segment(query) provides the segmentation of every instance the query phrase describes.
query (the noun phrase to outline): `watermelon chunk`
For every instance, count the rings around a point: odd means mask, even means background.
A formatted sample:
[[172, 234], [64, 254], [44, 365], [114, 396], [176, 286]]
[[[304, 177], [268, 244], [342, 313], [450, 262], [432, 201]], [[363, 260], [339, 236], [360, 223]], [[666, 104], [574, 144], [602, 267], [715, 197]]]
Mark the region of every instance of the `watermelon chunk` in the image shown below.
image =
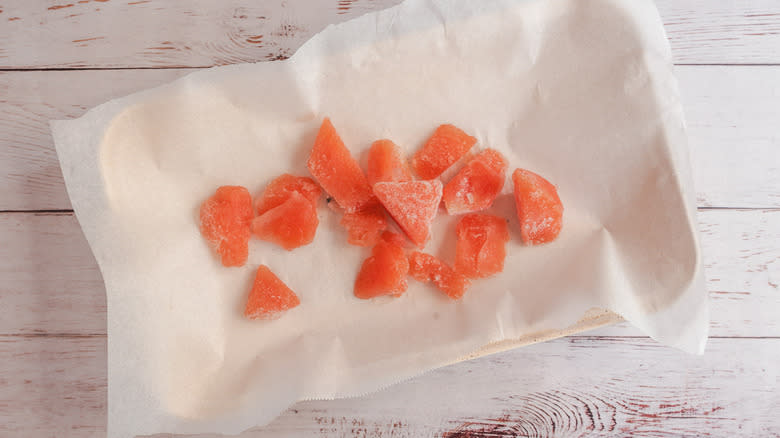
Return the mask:
[[289, 250], [305, 245], [313, 241], [319, 221], [315, 207], [307, 198], [297, 192], [291, 192], [289, 199], [280, 205], [255, 218], [252, 222], [252, 233], [262, 240], [269, 241]]
[[460, 299], [465, 293], [466, 289], [470, 286], [470, 282], [465, 276], [451, 268], [450, 266], [432, 255], [420, 252], [413, 252], [409, 258], [409, 273], [415, 280], [426, 283], [431, 282], [439, 289], [452, 299]]
[[369, 150], [368, 157], [368, 164], [366, 174], [369, 184], [373, 185], [378, 182], [394, 182], [411, 181], [412, 177], [411, 172], [403, 156], [400, 148], [393, 142], [385, 139], [374, 142]]
[[412, 168], [417, 175], [423, 179], [431, 179], [436, 178], [465, 155], [472, 146], [476, 143], [476, 139], [453, 125], [449, 124], [445, 124], [438, 127], [434, 133], [427, 141], [423, 147], [414, 154], [411, 162]]
[[388, 225], [384, 208], [377, 200], [357, 212], [344, 214], [340, 223], [348, 232], [348, 243], [357, 246], [371, 246], [376, 244], [379, 240], [382, 233]]
[[539, 175], [530, 171], [522, 169], [516, 169], [512, 176], [514, 184], [514, 192], [518, 217], [520, 225], [521, 237], [526, 244], [533, 245], [547, 243], [556, 239], [562, 228], [563, 206], [554, 185]]
[[389, 231], [384, 231], [381, 236], [381, 240], [389, 242], [401, 247], [405, 247], [407, 241], [405, 237], [401, 234]]
[[452, 215], [476, 212], [490, 207], [504, 186], [507, 163], [505, 159], [499, 152], [492, 149], [487, 149], [477, 155], [464, 166], [445, 186], [443, 192], [443, 199], [448, 213]]
[[409, 270], [409, 262], [402, 247], [403, 237], [386, 231], [378, 243], [373, 247], [371, 256], [364, 261], [355, 282], [354, 293], [357, 298], [368, 299], [385, 295], [400, 296], [406, 291], [408, 286], [406, 278]]
[[270, 182], [260, 197], [256, 200], [256, 208], [259, 216], [267, 211], [280, 205], [289, 199], [292, 192], [296, 192], [302, 195], [315, 205], [322, 194], [322, 190], [311, 178], [305, 177], [300, 177], [288, 174], [283, 174]]
[[427, 181], [393, 182], [381, 182], [374, 185], [374, 193], [387, 211], [398, 224], [412, 242], [421, 248], [425, 246], [430, 237], [432, 223], [437, 213], [442, 194], [442, 183], [438, 180], [431, 180]]
[[249, 319], [273, 319], [279, 317], [282, 313], [299, 305], [300, 301], [297, 295], [284, 283], [266, 266], [260, 265], [257, 271], [252, 288], [245, 306], [244, 316]]
[[508, 163], [505, 157], [498, 151], [491, 148], [487, 148], [475, 156], [474, 159], [482, 163], [497, 173], [505, 173], [508, 167]]
[[322, 124], [307, 162], [307, 166], [310, 172], [324, 189], [328, 193], [335, 199], [338, 204], [348, 212], [356, 212], [368, 203], [372, 198], [371, 188], [357, 161], [351, 155], [329, 119], [325, 118]]
[[500, 217], [486, 214], [470, 214], [461, 218], [456, 227], [457, 236], [455, 269], [467, 277], [472, 278], [485, 278], [503, 271], [506, 252], [505, 245], [510, 239], [506, 220]]
[[251, 235], [250, 226], [254, 215], [251, 196], [246, 188], [238, 186], [222, 186], [217, 189], [216, 193], [202, 204], [200, 210], [200, 232], [220, 256], [223, 266], [242, 266], [246, 263], [248, 256], [248, 241]]

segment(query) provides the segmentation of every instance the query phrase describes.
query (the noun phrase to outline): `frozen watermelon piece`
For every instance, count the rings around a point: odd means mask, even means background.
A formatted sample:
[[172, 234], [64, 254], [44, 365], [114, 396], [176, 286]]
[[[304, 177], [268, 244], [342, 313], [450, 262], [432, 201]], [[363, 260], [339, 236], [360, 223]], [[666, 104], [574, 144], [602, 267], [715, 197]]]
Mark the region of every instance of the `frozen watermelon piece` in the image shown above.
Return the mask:
[[307, 162], [307, 166], [310, 172], [325, 191], [333, 197], [338, 204], [348, 212], [353, 212], [357, 211], [368, 203], [372, 197], [371, 189], [358, 163], [352, 156], [333, 126], [329, 118], [325, 118], [322, 124]]
[[474, 159], [484, 164], [497, 173], [505, 173], [508, 167], [508, 163], [505, 157], [498, 151], [492, 148], [488, 148], [477, 154]]
[[400, 296], [406, 291], [408, 286], [406, 278], [409, 270], [409, 263], [402, 246], [404, 240], [402, 236], [389, 232], [384, 232], [379, 242], [373, 247], [371, 256], [364, 261], [355, 282], [354, 293], [357, 298], [368, 299], [385, 295]]
[[442, 183], [438, 180], [430, 180], [428, 181], [391, 182], [381, 182], [374, 185], [374, 193], [387, 211], [414, 244], [421, 248], [425, 246], [430, 237], [432, 223], [437, 213], [442, 194]]
[[273, 319], [279, 317], [282, 313], [299, 305], [300, 301], [297, 295], [283, 282], [265, 265], [260, 265], [257, 270], [256, 276], [245, 307], [244, 316], [249, 319]]
[[464, 166], [445, 186], [443, 190], [443, 199], [448, 213], [452, 215], [476, 212], [489, 208], [503, 188], [506, 179], [505, 174], [507, 163], [505, 159], [499, 152], [492, 149], [486, 149], [477, 155]]
[[224, 266], [242, 266], [246, 263], [248, 256], [248, 241], [251, 235], [250, 225], [254, 216], [250, 192], [245, 188], [240, 186], [222, 186], [217, 189], [216, 193], [202, 204], [200, 210], [200, 232], [221, 257], [221, 261]]
[[311, 178], [295, 176], [290, 174], [283, 174], [270, 182], [260, 197], [256, 200], [256, 208], [259, 216], [267, 211], [280, 205], [289, 199], [292, 192], [296, 192], [302, 195], [315, 205], [322, 194], [322, 190]]
[[400, 148], [396, 144], [389, 140], [384, 139], [374, 142], [371, 147], [368, 154], [368, 164], [366, 174], [369, 184], [373, 185], [378, 182], [396, 182], [411, 181], [412, 177], [411, 172], [404, 158]]
[[469, 214], [460, 219], [456, 227], [457, 235], [455, 269], [462, 274], [470, 278], [483, 278], [491, 276], [503, 271], [506, 252], [505, 246], [510, 239], [506, 220], [501, 217], [484, 214]]
[[431, 282], [440, 290], [453, 299], [460, 299], [470, 285], [470, 281], [465, 276], [458, 272], [442, 261], [432, 255], [420, 252], [413, 252], [409, 258], [409, 273], [415, 280], [426, 283]]
[[315, 207], [307, 198], [297, 192], [292, 192], [289, 199], [280, 205], [255, 218], [252, 222], [252, 233], [262, 240], [269, 241], [289, 250], [311, 243], [314, 238], [319, 221]]
[[339, 223], [348, 231], [348, 243], [357, 246], [373, 246], [378, 242], [382, 233], [388, 225], [384, 208], [378, 201], [374, 201], [359, 211], [352, 213], [345, 213]]
[[390, 231], [384, 231], [381, 235], [381, 240], [389, 242], [401, 247], [405, 247], [407, 241], [405, 237], [401, 234]]
[[438, 127], [434, 133], [427, 141], [423, 147], [414, 154], [411, 162], [412, 168], [417, 175], [423, 179], [431, 179], [436, 178], [465, 155], [468, 151], [476, 142], [476, 138], [469, 135], [460, 129], [450, 124], [445, 124]]
[[553, 241], [559, 234], [562, 228], [563, 206], [556, 189], [549, 181], [537, 174], [528, 170], [516, 169], [512, 176], [514, 184], [514, 192], [518, 217], [520, 225], [521, 236], [524, 242], [531, 245], [541, 244]]

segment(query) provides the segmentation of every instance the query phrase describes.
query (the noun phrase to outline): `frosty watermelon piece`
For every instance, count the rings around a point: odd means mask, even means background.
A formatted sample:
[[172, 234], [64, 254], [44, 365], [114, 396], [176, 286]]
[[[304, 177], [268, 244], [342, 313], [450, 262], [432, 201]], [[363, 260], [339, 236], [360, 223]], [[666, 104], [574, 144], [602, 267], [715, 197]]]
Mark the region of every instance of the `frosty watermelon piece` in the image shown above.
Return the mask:
[[514, 192], [518, 217], [520, 225], [521, 236], [524, 242], [531, 245], [541, 244], [553, 241], [559, 234], [562, 228], [563, 206], [556, 189], [548, 180], [533, 172], [522, 169], [516, 169], [512, 176], [514, 184]]
[[300, 301], [297, 295], [284, 283], [266, 266], [260, 265], [257, 271], [252, 288], [245, 306], [244, 316], [249, 319], [273, 319], [279, 317], [282, 313], [299, 305]]
[[322, 190], [311, 178], [295, 176], [290, 174], [283, 174], [270, 182], [260, 197], [256, 200], [256, 207], [258, 215], [261, 215], [267, 211], [280, 205], [289, 199], [292, 192], [296, 192], [302, 195], [315, 205], [322, 194]]
[[402, 246], [403, 238], [395, 233], [385, 232], [379, 242], [373, 247], [371, 256], [364, 261], [355, 282], [354, 293], [357, 298], [366, 299], [387, 295], [400, 296], [406, 291], [408, 286], [406, 278], [409, 270], [409, 263]]
[[407, 241], [405, 237], [401, 234], [389, 231], [384, 231], [381, 235], [381, 239], [385, 241], [389, 242], [401, 247], [405, 247]]
[[508, 167], [508, 163], [505, 157], [498, 151], [492, 148], [488, 148], [477, 154], [474, 159], [482, 163], [495, 172], [500, 173], [505, 173]]
[[451, 268], [450, 266], [432, 255], [420, 252], [413, 252], [409, 258], [409, 273], [415, 280], [426, 283], [431, 282], [439, 289], [452, 299], [460, 299], [470, 285], [470, 281], [465, 276]]
[[357, 211], [368, 203], [372, 197], [371, 189], [358, 163], [351, 155], [329, 119], [325, 118], [322, 124], [307, 162], [307, 166], [310, 172], [325, 191], [331, 195], [342, 208], [349, 212]]
[[448, 213], [452, 215], [476, 212], [490, 207], [503, 188], [506, 177], [505, 176], [507, 165], [506, 159], [497, 151], [492, 149], [486, 149], [477, 155], [464, 166], [445, 186], [443, 192], [443, 199]]
[[390, 215], [395, 220], [411, 241], [421, 248], [425, 246], [430, 237], [432, 223], [437, 213], [442, 194], [442, 183], [438, 180], [431, 180], [427, 181], [391, 182], [381, 182], [374, 185], [374, 193]]
[[200, 232], [220, 256], [222, 264], [227, 267], [244, 265], [248, 257], [248, 241], [251, 234], [250, 227], [254, 215], [250, 193], [246, 188], [239, 186], [222, 186], [217, 189], [216, 193], [202, 204], [200, 210]]
[[313, 241], [319, 221], [315, 207], [307, 198], [297, 192], [292, 192], [289, 199], [280, 205], [255, 218], [252, 222], [251, 229], [253, 234], [262, 240], [269, 241], [289, 250], [305, 245]]
[[378, 182], [396, 182], [411, 181], [412, 177], [411, 172], [404, 158], [400, 148], [393, 142], [385, 139], [374, 142], [369, 150], [367, 170], [366, 174], [369, 184], [373, 185]]
[[503, 271], [506, 252], [505, 246], [510, 239], [506, 220], [500, 217], [486, 214], [469, 214], [460, 219], [456, 227], [457, 234], [455, 267], [456, 271], [470, 278], [485, 278]]
[[469, 135], [460, 129], [450, 124], [445, 124], [438, 127], [422, 148], [413, 155], [411, 162], [412, 168], [417, 175], [423, 179], [431, 179], [436, 178], [465, 155], [468, 151], [476, 142], [476, 138]]
[[345, 213], [339, 223], [348, 231], [348, 243], [357, 246], [373, 246], [378, 242], [381, 235], [388, 225], [384, 208], [378, 201], [374, 201], [359, 211], [352, 213]]

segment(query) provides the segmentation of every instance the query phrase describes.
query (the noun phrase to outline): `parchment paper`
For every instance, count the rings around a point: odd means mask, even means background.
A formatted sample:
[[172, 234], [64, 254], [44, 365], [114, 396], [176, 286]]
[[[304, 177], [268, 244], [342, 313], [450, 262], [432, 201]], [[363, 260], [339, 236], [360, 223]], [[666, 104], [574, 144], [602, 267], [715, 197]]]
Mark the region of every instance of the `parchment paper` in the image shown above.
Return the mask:
[[[52, 122], [52, 130], [72, 204], [101, 269], [106, 284], [108, 308], [108, 413], [111, 438], [163, 432], [236, 432], [268, 422], [297, 400], [360, 395], [459, 359], [488, 344], [570, 326], [592, 307], [615, 311], [658, 341], [692, 352], [703, 352], [708, 322], [684, 124], [668, 46], [657, 11], [650, 0], [408, 0], [399, 6], [331, 27], [312, 38], [288, 61], [216, 68], [192, 74], [170, 84], [101, 105], [77, 120]], [[369, 249], [347, 246], [339, 215], [321, 203], [319, 228], [314, 243], [291, 252], [257, 240], [251, 242], [249, 263], [243, 268], [223, 268], [198, 231], [198, 206], [222, 184], [244, 185], [257, 195], [270, 179], [286, 171], [306, 176], [305, 161], [323, 116], [329, 116], [354, 154], [363, 161], [370, 142], [386, 136], [412, 154], [440, 123], [453, 123], [479, 138], [478, 148], [498, 148], [514, 167], [530, 168], [556, 183], [565, 207], [563, 232], [555, 243], [536, 247], [521, 245], [509, 181], [492, 211], [509, 218], [512, 237], [503, 274], [475, 282], [463, 300], [453, 302], [434, 289], [411, 280], [408, 292], [399, 299], [360, 301], [351, 294], [355, 275]], [[247, 321], [240, 316], [256, 266], [265, 263], [300, 296], [302, 304], [276, 321]], [[452, 263], [454, 218], [440, 214], [427, 250]]]

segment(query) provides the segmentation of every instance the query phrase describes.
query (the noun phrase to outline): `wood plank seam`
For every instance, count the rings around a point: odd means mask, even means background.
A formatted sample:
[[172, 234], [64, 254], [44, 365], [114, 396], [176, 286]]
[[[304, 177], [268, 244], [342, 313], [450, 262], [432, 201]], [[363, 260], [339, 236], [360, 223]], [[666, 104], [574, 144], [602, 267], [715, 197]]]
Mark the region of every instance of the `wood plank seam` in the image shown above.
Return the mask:
[[[174, 66], [162, 66], [158, 67], [140, 66], [114, 67], [45, 67], [23, 68], [18, 68], [0, 67], [0, 72], [52, 72], [75, 71], [114, 71], [137, 70], [201, 70], [219, 66], [210, 66], [206, 65], [202, 66], [195, 66], [191, 67], [187, 66]], [[272, 61], [260, 60], [257, 62], [274, 62]]]
[[[138, 70], [203, 70], [218, 67], [222, 67], [236, 64], [226, 64], [224, 65], [204, 65], [196, 66], [176, 65], [155, 67], [143, 66], [111, 67], [42, 67], [16, 68], [0, 67], [0, 72], [35, 72], [80, 71], [115, 71]], [[676, 67], [779, 67], [780, 63], [672, 63]], [[273, 60], [259, 60], [256, 62], [272, 62], [284, 60], [285, 59], [277, 59]]]
[[[45, 338], [59, 338], [70, 339], [93, 338], [106, 338], [108, 334], [102, 333], [88, 333], [84, 334], [76, 333], [67, 333], [44, 332], [40, 333], [12, 333], [0, 334], [0, 339], [5, 338], [20, 338], [24, 339]], [[650, 339], [650, 336], [624, 335], [598, 335], [574, 334], [565, 336], [564, 338], [579, 339], [607, 340], [616, 339]], [[772, 340], [780, 339], [780, 336], [745, 336], [741, 335], [733, 336], [725, 336], [715, 335], [707, 338], [712, 340], [719, 339], [746, 339], [759, 340], [763, 339]]]
[[[202, 0], [178, 3], [138, 2], [93, 2], [86, 0], [43, 8], [36, 2], [11, 2], [2, 16], [0, 62], [5, 68], [152, 67], [176, 66], [199, 67], [288, 57], [307, 39], [327, 25], [398, 4], [402, 0], [377, 0], [357, 2], [311, 2], [307, 0], [270, 0], [253, 4], [242, 2], [210, 2]], [[775, 0], [760, 0], [733, 2], [717, 2], [698, 0], [656, 0], [676, 62], [687, 65], [778, 64], [777, 43], [780, 39], [780, 8]], [[198, 32], [180, 32], [185, 27], [195, 28]], [[160, 26], [160, 16], [167, 25]]]

